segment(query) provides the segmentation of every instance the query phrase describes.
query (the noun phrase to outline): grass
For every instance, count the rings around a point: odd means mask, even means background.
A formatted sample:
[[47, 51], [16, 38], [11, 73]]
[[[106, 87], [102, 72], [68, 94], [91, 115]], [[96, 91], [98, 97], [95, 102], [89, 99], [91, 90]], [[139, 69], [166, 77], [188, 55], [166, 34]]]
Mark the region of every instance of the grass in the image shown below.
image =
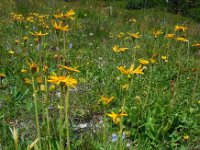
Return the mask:
[[[126, 10], [124, 2], [120, 1], [109, 2], [105, 1], [79, 1], [75, 2], [47, 1], [36, 2], [32, 1], [22, 4], [11, 1], [1, 1], [0, 6], [1, 19], [0, 28], [0, 65], [0, 77], [1, 81], [0, 88], [0, 149], [81, 149], [85, 150], [104, 149], [199, 149], [200, 135], [199, 121], [200, 107], [199, 64], [198, 47], [192, 45], [199, 43], [199, 28], [197, 23], [190, 19], [155, 9], [137, 10]], [[52, 16], [58, 11], [65, 13], [71, 9], [75, 11], [74, 20], [68, 18], [64, 23], [69, 25], [69, 32], [55, 31], [52, 25], [52, 20], [58, 20]], [[116, 68], [125, 65], [127, 70], [133, 63], [136, 69], [141, 63], [137, 60], [142, 58], [149, 61], [149, 64], [142, 65], [139, 73], [125, 75]], [[65, 76], [69, 75], [75, 80], [69, 83], [64, 80], [48, 82], [54, 74]], [[70, 66], [79, 70], [81, 72], [73, 72], [64, 69], [60, 70], [60, 65]], [[125, 52], [115, 53], [112, 48], [116, 45], [127, 48]], [[184, 32], [174, 31], [175, 25], [181, 25], [189, 28]], [[36, 37], [29, 33], [35, 31], [49, 34], [42, 37]], [[25, 18], [21, 22], [18, 17], [11, 18], [11, 13], [20, 14]], [[139, 32], [140, 38], [133, 40], [128, 33], [136, 33]], [[156, 38], [152, 33], [160, 29], [163, 33]], [[168, 39], [164, 36], [170, 33], [174, 33], [176, 38]], [[185, 42], [176, 41], [177, 36], [189, 39]], [[26, 21], [28, 16], [33, 16], [33, 22]], [[112, 112], [118, 114], [112, 118], [108, 116]], [[110, 97], [114, 97], [111, 101], [107, 102]], [[104, 101], [100, 96], [106, 97]], [[155, 62], [150, 62], [151, 57]], [[57, 81], [57, 85], [51, 83]], [[33, 12], [38, 13], [34, 16]], [[134, 17], [135, 21], [131, 22]]]

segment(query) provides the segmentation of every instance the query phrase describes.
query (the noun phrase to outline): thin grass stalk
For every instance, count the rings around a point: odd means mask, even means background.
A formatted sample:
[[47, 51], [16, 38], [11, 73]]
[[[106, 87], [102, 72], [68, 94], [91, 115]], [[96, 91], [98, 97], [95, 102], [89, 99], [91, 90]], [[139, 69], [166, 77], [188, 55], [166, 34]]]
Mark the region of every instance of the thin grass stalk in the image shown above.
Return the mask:
[[65, 113], [65, 122], [66, 126], [67, 138], [67, 150], [70, 150], [70, 141], [69, 126], [69, 114], [68, 116], [69, 110], [69, 89], [70, 88], [66, 87], [65, 102], [65, 110], [66, 108]]
[[41, 141], [40, 143], [41, 137], [40, 131], [39, 127], [40, 129], [39, 124], [38, 109], [38, 105], [37, 94], [37, 90], [36, 89], [34, 76], [32, 74], [32, 81], [33, 95], [34, 99], [35, 111], [36, 127], [37, 131], [37, 136], [39, 140], [38, 143], [39, 141], [39, 147], [41, 150]]
[[49, 106], [49, 102], [48, 91], [47, 76], [45, 74], [45, 97], [46, 111], [46, 116], [47, 128], [48, 142], [49, 146], [49, 150], [51, 150], [50, 134], [50, 124], [49, 121], [50, 123], [49, 118], [49, 109], [48, 111]]
[[62, 150], [63, 150], [63, 142], [62, 138], [63, 128], [63, 123], [62, 119], [63, 113], [62, 108], [63, 110], [63, 95], [62, 90], [63, 92], [63, 88], [64, 87], [60, 86], [60, 97], [59, 112], [60, 116], [59, 117], [59, 149]]
[[[120, 150], [123, 150], [123, 116], [121, 116], [120, 125], [119, 129], [120, 131]], [[122, 114], [124, 112], [125, 102], [126, 104], [126, 100], [124, 97], [123, 101], [121, 111], [122, 109]]]

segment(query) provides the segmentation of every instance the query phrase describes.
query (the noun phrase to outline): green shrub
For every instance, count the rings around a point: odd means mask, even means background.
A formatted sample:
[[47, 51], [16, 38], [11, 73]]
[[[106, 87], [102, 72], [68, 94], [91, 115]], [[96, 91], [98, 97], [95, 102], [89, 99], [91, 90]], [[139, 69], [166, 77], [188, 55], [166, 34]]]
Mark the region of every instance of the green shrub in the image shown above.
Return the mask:
[[127, 9], [135, 9], [148, 8], [155, 7], [159, 6], [158, 7], [166, 5], [166, 2], [162, 0], [128, 0], [127, 3]]
[[194, 8], [189, 10], [188, 15], [188, 16], [197, 21], [200, 22], [200, 7], [198, 8]]

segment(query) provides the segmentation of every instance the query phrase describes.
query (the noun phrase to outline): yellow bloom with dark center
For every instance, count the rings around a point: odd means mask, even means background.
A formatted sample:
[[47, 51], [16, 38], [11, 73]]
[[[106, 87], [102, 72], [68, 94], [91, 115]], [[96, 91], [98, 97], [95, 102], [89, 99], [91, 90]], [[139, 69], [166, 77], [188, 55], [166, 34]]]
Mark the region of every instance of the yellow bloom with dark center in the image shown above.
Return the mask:
[[174, 31], [180, 31], [184, 32], [189, 28], [182, 26], [178, 26], [177, 24], [174, 28]]
[[3, 73], [0, 73], [0, 79], [2, 79], [6, 77], [7, 76]]
[[63, 86], [64, 84], [64, 86], [76, 88], [77, 82], [77, 80], [69, 76], [65, 77], [67, 76], [57, 76], [56, 74], [52, 74], [54, 75], [47, 77], [49, 78], [48, 82], [59, 85]]
[[29, 68], [30, 69], [32, 73], [39, 72], [39, 68], [37, 64], [33, 62], [31, 63], [28, 62]]
[[113, 112], [109, 113], [111, 114], [105, 114], [108, 116], [111, 118], [112, 118], [112, 120], [115, 124], [119, 124], [121, 120], [122, 117], [125, 116], [129, 116], [125, 113], [123, 113], [117, 114]]
[[116, 46], [113, 46], [113, 51], [117, 53], [119, 52], [123, 52], [129, 49], [130, 48], [121, 47], [121, 49], [118, 45], [114, 45]]
[[64, 31], [65, 32], [69, 30], [69, 26], [68, 25], [64, 26], [63, 27], [63, 23], [61, 20], [58, 24], [56, 21], [52, 21], [52, 24], [55, 29], [59, 31]]
[[167, 34], [165, 37], [169, 39], [171, 39], [175, 37], [175, 34]]
[[160, 30], [158, 30], [153, 32], [153, 36], [156, 38], [162, 34], [164, 33]]
[[166, 62], [168, 61], [168, 60], [167, 56], [161, 56], [161, 59]]
[[138, 62], [142, 65], [148, 65], [149, 64], [149, 60], [146, 60], [142, 58], [137, 60], [140, 61]]
[[139, 32], [135, 33], [128, 33], [134, 41], [134, 39], [137, 39], [141, 37], [141, 35], [139, 33]]
[[109, 104], [111, 102], [113, 102], [111, 101], [115, 98], [114, 97], [108, 98], [103, 96], [99, 96], [102, 98], [98, 101], [99, 104], [102, 100], [103, 104]]
[[75, 11], [72, 9], [70, 9], [67, 13], [63, 15], [64, 18], [68, 18], [72, 20], [74, 20]]
[[200, 44], [194, 44], [191, 46], [195, 47], [200, 48]]
[[24, 36], [23, 39], [25, 42], [29, 39], [28, 38], [27, 36]]
[[134, 64], [132, 64], [129, 69], [126, 69], [126, 68], [122, 66], [116, 68], [121, 72], [121, 73], [126, 75], [137, 74], [145, 74], [143, 73], [143, 69], [142, 65], [139, 65], [135, 70], [134, 68]]
[[34, 36], [38, 37], [42, 37], [48, 35], [48, 33], [42, 33], [41, 31], [37, 32], [35, 31], [34, 33], [30, 32], [29, 33]]
[[15, 40], [15, 44], [17, 45], [21, 42], [19, 40]]
[[189, 42], [189, 40], [185, 38], [181, 37], [177, 37], [176, 40], [182, 42]]
[[70, 66], [59, 65], [60, 68], [63, 68], [69, 71], [74, 72], [81, 72], [75, 68], [69, 67]]

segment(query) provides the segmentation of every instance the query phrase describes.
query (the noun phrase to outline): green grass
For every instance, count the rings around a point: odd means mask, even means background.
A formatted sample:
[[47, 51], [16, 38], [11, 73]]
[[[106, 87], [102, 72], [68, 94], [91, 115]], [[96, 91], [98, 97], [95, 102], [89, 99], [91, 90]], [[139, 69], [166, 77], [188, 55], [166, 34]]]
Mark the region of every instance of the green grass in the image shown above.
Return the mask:
[[[191, 46], [200, 42], [199, 29], [198, 24], [187, 18], [161, 11], [157, 9], [135, 10], [126, 10], [123, 2], [117, 1], [112, 2], [100, 1], [54, 2], [47, 1], [35, 2], [34, 0], [22, 5], [4, 1], [0, 2], [0, 7], [5, 9], [0, 9], [1, 18], [0, 29], [0, 73], [4, 73], [6, 77], [2, 79], [0, 86], [0, 149], [26, 149], [38, 138], [36, 125], [35, 108], [33, 93], [37, 93], [39, 127], [41, 138], [35, 145], [34, 149], [60, 149], [67, 147], [67, 133], [69, 133], [71, 149], [91, 150], [98, 149], [187, 149], [199, 149], [200, 137], [199, 119], [200, 111], [200, 85], [200, 65], [200, 61], [197, 54], [198, 48]], [[69, 88], [69, 111], [67, 115], [69, 119], [69, 132], [67, 132], [65, 111], [64, 94], [59, 97], [61, 87], [57, 86], [54, 90], [49, 89], [52, 84], [48, 83], [48, 91], [41, 91], [39, 87], [45, 85], [44, 78], [55, 73], [62, 75], [69, 75], [66, 71], [58, 69], [59, 64], [77, 67], [80, 73], [69, 74], [78, 81], [77, 88]], [[66, 35], [66, 41], [63, 37], [63, 33], [56, 34], [51, 22], [57, 9], [64, 13], [73, 8], [76, 12], [75, 20], [67, 20], [70, 29]], [[156, 62], [146, 65], [142, 75], [123, 75], [116, 67], [125, 65], [128, 69], [134, 63], [135, 67], [139, 66], [138, 58], [150, 59], [157, 52]], [[47, 14], [48, 18], [43, 21], [50, 27], [45, 29], [38, 22], [38, 18], [33, 24], [26, 21], [20, 22], [14, 22], [9, 15], [13, 12], [22, 13], [25, 18], [32, 12], [40, 14]], [[164, 35], [174, 32], [175, 25], [182, 25], [189, 28], [184, 32], [175, 32], [176, 36], [188, 38], [189, 42], [179, 42], [174, 39], [166, 39]], [[124, 111], [128, 116], [121, 119], [119, 125], [114, 124], [106, 114], [113, 112], [118, 113]], [[50, 33], [42, 38], [39, 44], [34, 41], [34, 37], [28, 32], [39, 31]], [[34, 92], [31, 84], [25, 84], [24, 79], [41, 76], [43, 83], [35, 82], [36, 88]], [[41, 68], [38, 73], [31, 74], [27, 62], [33, 61]], [[100, 96], [110, 97], [114, 96], [113, 101], [107, 105], [98, 104]], [[112, 134], [119, 134], [122, 129], [125, 134], [125, 139], [112, 142]], [[115, 53], [112, 49], [115, 44], [130, 49], [122, 53]], [[127, 33], [139, 32], [141, 37], [133, 41]], [[160, 30], [164, 33], [155, 39], [151, 33], [156, 30]], [[13, 129], [16, 128], [18, 141], [14, 140]], [[44, 73], [42, 69], [44, 64], [48, 66], [48, 73]], [[122, 85], [129, 84], [129, 90], [122, 90]], [[47, 115], [49, 119], [50, 136], [47, 130]], [[162, 61], [162, 56], [168, 56], [168, 62]], [[116, 36], [121, 32], [125, 33], [121, 39]], [[22, 74], [21, 69], [26, 69], [29, 73]], [[87, 124], [86, 128], [81, 129], [80, 124]], [[136, 19], [135, 23], [128, 22], [132, 18]], [[24, 36], [28, 37], [27, 42], [22, 41]], [[59, 126], [61, 122], [64, 124], [62, 130]], [[9, 54], [10, 49], [15, 54]], [[63, 141], [60, 145], [60, 136]], [[58, 105], [64, 109], [59, 110]], [[19, 40], [18, 45], [14, 40]], [[72, 43], [72, 48], [67, 47]], [[185, 136], [190, 136], [187, 141]], [[115, 37], [110, 37], [111, 33]], [[48, 6], [56, 6], [51, 8]]]

